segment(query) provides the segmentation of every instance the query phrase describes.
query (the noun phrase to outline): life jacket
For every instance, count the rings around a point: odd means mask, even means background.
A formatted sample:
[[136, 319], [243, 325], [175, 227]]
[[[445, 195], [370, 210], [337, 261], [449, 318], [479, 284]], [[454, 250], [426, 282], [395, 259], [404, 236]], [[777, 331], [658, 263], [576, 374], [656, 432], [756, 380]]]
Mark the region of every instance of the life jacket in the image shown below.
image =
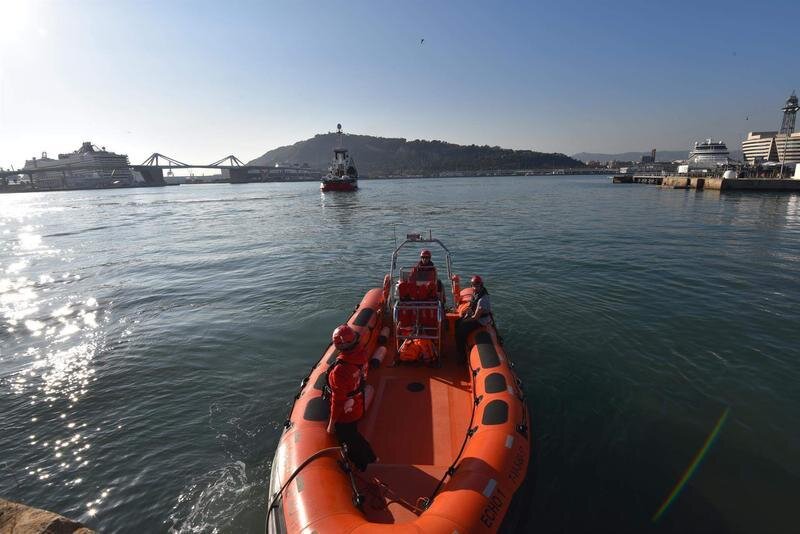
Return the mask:
[[431, 261], [427, 266], [420, 263], [413, 267], [409, 275], [408, 281], [412, 284], [412, 300], [422, 301], [433, 300], [437, 300], [439, 288], [437, 270]]
[[[363, 416], [365, 403], [364, 392], [366, 384], [366, 362], [360, 363], [360, 353], [364, 351], [359, 351], [359, 355], [346, 355], [351, 357], [342, 357], [344, 353], [340, 354], [333, 364], [332, 363], [326, 372], [325, 383], [323, 387], [323, 397], [329, 400], [334, 421], [344, 423], [356, 421]], [[331, 384], [332, 375], [336, 377]]]
[[429, 361], [435, 359], [435, 349], [432, 342], [427, 339], [408, 339], [404, 341], [399, 350], [398, 357], [400, 361]]
[[[481, 290], [477, 292], [473, 292], [467, 310], [467, 315], [473, 315], [476, 311], [479, 300], [484, 296], [489, 295], [489, 294], [485, 287], [481, 287]], [[490, 324], [494, 324], [493, 314], [489, 310], [488, 314], [491, 320]]]

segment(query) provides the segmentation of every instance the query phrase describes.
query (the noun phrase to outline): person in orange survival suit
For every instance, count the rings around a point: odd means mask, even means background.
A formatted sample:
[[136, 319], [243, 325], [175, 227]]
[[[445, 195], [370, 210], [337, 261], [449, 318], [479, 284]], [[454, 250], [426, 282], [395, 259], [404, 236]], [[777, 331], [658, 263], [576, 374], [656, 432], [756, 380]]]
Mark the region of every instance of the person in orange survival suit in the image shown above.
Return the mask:
[[371, 398], [372, 389], [365, 381], [369, 355], [359, 347], [359, 335], [346, 323], [335, 329], [332, 335], [333, 343], [340, 352], [336, 359], [327, 372], [327, 389], [331, 405], [328, 432], [334, 433], [339, 441], [347, 447], [349, 459], [360, 471], [364, 471], [369, 463], [375, 462], [377, 458], [368, 442], [358, 431], [357, 424], [362, 417]]
[[[410, 275], [410, 279], [417, 281], [423, 281], [432, 280], [433, 273], [435, 272], [435, 266], [431, 259], [432, 257], [431, 251], [427, 249], [423, 249], [420, 253], [420, 258], [417, 264], [412, 269]], [[443, 308], [446, 306], [446, 299], [442, 283], [437, 277], [436, 282], [436, 290], [440, 298]]]

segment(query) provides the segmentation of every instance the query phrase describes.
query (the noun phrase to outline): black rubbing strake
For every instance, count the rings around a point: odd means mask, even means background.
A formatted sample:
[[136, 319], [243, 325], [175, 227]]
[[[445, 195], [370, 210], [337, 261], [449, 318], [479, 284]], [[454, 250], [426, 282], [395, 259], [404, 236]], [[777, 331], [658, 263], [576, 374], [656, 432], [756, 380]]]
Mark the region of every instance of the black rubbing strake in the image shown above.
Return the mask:
[[321, 397], [317, 397], [310, 400], [305, 409], [304, 415], [304, 419], [310, 421], [328, 421], [330, 414], [330, 407], [329, 402]]
[[484, 410], [482, 420], [482, 425], [494, 425], [506, 423], [508, 419], [508, 405], [505, 401], [499, 400], [493, 400], [487, 404]]
[[507, 383], [504, 376], [500, 373], [492, 373], [486, 377], [485, 382], [485, 389], [487, 393], [496, 393], [507, 390]]
[[329, 365], [333, 364], [336, 360], [339, 354], [339, 352], [338, 350], [334, 350], [334, 351], [331, 356], [330, 356], [326, 362]]
[[475, 336], [475, 342], [478, 349], [481, 365], [484, 369], [496, 367], [500, 365], [500, 361], [491, 338], [488, 332], [482, 331]]
[[355, 326], [359, 326], [361, 327], [366, 326], [374, 314], [376, 312], [371, 308], [363, 308], [358, 314], [355, 319], [353, 323]]
[[318, 376], [314, 384], [313, 388], [317, 390], [322, 390], [326, 383], [327, 375], [328, 374], [324, 372], [319, 375]]

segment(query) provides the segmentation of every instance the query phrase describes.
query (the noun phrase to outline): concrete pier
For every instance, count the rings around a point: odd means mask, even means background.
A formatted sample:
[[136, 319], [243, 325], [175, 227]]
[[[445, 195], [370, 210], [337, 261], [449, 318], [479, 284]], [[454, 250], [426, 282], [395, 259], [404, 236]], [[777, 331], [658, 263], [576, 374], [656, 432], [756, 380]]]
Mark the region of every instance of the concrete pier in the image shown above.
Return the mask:
[[0, 534], [93, 534], [94, 532], [80, 523], [54, 513], [5, 500], [0, 497]]
[[730, 179], [722, 178], [711, 178], [672, 176], [664, 178], [661, 185], [668, 188], [681, 188], [701, 190], [736, 191], [763, 191], [786, 192], [800, 192], [800, 180], [786, 179], [771, 179], [737, 178]]
[[664, 177], [663, 176], [649, 175], [619, 175], [617, 176], [613, 176], [612, 183], [629, 184], [631, 183], [644, 184], [661, 185]]
[[760, 191], [783, 192], [800, 192], [800, 180], [794, 179], [767, 179], [745, 178], [696, 177], [678, 176], [654, 177], [638, 176], [613, 176], [613, 183], [628, 183], [655, 184], [665, 188], [726, 191]]

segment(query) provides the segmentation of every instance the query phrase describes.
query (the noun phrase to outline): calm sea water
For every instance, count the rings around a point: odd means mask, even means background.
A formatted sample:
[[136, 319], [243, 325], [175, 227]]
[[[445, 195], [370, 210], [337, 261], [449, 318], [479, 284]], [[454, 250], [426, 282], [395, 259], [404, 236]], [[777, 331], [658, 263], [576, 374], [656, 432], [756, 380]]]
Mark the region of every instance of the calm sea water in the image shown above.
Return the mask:
[[[0, 495], [72, 516], [103, 532], [259, 532], [263, 527], [269, 465], [290, 400], [307, 369], [321, 355], [333, 327], [345, 319], [366, 290], [382, 282], [396, 234], [431, 229], [453, 250], [456, 272], [484, 275], [507, 346], [523, 378], [534, 423], [535, 457], [523, 499], [529, 502], [521, 529], [542, 532], [796, 532], [795, 511], [800, 493], [800, 196], [663, 190], [652, 186], [611, 185], [609, 177], [541, 177], [527, 178], [367, 181], [357, 194], [320, 194], [315, 183], [188, 186], [135, 190], [0, 195]], [[657, 522], [651, 521], [726, 410], [730, 413], [698, 469]]]

